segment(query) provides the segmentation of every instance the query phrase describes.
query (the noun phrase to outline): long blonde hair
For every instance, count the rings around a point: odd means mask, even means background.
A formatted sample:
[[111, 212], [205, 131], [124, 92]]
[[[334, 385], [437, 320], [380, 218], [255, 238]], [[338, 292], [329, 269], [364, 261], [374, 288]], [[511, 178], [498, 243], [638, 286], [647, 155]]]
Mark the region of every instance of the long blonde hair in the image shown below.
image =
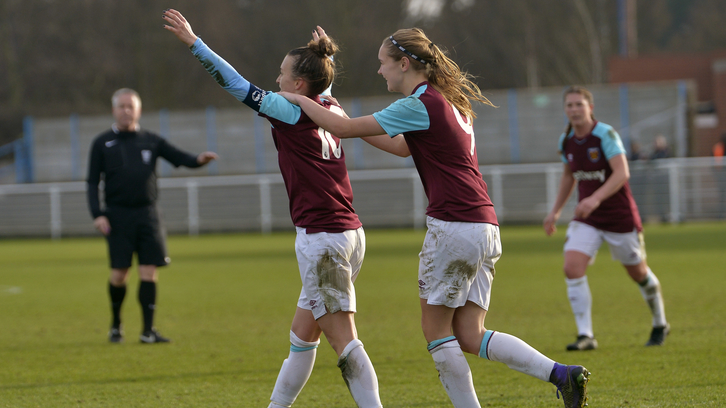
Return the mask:
[[412, 59], [410, 65], [416, 71], [424, 71], [428, 81], [450, 103], [461, 113], [472, 119], [476, 117], [472, 107], [471, 100], [475, 100], [490, 106], [496, 107], [481, 92], [480, 88], [471, 80], [475, 78], [466, 72], [462, 72], [458, 65], [445, 54], [441, 49], [428, 39], [423, 30], [417, 28], [399, 29], [391, 36], [384, 39], [383, 44], [387, 50], [387, 55], [397, 61], [405, 57]]

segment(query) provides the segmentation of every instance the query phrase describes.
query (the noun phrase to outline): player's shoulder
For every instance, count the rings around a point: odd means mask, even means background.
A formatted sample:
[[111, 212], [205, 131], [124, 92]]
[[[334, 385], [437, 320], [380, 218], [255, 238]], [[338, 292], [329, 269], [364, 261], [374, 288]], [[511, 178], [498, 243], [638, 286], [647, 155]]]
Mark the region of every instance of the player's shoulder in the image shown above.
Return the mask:
[[615, 129], [610, 125], [602, 122], [598, 122], [593, 129], [591, 133], [595, 136], [603, 140], [611, 139], [615, 140], [621, 138]]

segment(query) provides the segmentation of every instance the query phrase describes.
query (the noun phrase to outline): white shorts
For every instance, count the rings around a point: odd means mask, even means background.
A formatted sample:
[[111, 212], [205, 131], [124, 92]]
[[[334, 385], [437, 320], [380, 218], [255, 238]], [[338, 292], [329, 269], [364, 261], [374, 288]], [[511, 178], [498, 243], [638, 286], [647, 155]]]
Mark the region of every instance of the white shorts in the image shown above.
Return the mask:
[[362, 227], [355, 230], [350, 230], [340, 233], [322, 233], [307, 234], [304, 228], [297, 228], [295, 247], [302, 283], [302, 290], [297, 304], [300, 308], [312, 311], [316, 320], [328, 312], [333, 313], [340, 311], [356, 312], [356, 298], [353, 283], [357, 277], [363, 261], [365, 250], [365, 235]]
[[419, 273], [419, 296], [432, 305], [442, 305], [452, 308], [462, 307], [468, 300], [487, 310], [489, 306], [492, 282], [495, 272], [494, 264], [500, 257], [502, 252], [498, 226], [486, 223], [449, 222], [427, 217], [427, 232], [420, 256]]
[[604, 239], [608, 244], [613, 259], [620, 262], [624, 265], [637, 265], [646, 259], [645, 246], [642, 233], [640, 233], [636, 230], [626, 233], [618, 233], [601, 230], [584, 223], [577, 221], [571, 221], [568, 228], [564, 248], [564, 252], [571, 251], [578, 251], [591, 257], [591, 265]]

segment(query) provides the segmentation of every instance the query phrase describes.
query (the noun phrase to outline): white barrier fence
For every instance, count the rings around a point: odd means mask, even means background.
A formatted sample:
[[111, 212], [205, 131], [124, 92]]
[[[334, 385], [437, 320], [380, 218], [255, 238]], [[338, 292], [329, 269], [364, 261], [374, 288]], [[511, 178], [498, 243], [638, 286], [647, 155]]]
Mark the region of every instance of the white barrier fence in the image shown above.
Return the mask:
[[[186, 233], [191, 234], [222, 232], [292, 230], [287, 197], [280, 174], [161, 178], [159, 203], [167, 230], [171, 233]], [[726, 211], [726, 166], [720, 166], [711, 158], [678, 158], [631, 163], [631, 186], [644, 221], [677, 222], [723, 218]], [[84, 182], [49, 183], [0, 185], [0, 237], [49, 236], [55, 239], [65, 236], [91, 235], [95, 233], [86, 203]], [[427, 201], [417, 173], [414, 168], [349, 171], [355, 197], [353, 205], [366, 228], [424, 228]], [[551, 207], [555, 199], [563, 165], [559, 163], [484, 166], [480, 168], [501, 223], [540, 223]], [[566, 222], [571, 218], [575, 200], [573, 196], [564, 211], [561, 222]]]

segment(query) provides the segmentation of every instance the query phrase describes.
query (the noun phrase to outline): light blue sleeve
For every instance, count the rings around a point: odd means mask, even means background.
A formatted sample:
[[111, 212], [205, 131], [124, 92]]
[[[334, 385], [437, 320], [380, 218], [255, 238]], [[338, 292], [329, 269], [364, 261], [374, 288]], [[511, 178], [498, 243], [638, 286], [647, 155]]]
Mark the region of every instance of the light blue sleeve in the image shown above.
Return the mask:
[[297, 124], [301, 116], [301, 108], [297, 105], [293, 104], [282, 96], [276, 93], [270, 92], [263, 99], [259, 112], [264, 114], [270, 117], [291, 125]]
[[626, 150], [618, 133], [610, 126], [599, 122], [592, 133], [601, 139], [601, 146], [606, 159], [609, 160], [613, 157], [619, 154], [626, 154]]
[[260, 90], [243, 77], [228, 63], [208, 47], [199, 37], [191, 48], [192, 52], [218, 84], [238, 100], [257, 110], [256, 104], [247, 98], [251, 88], [260, 92], [262, 100], [259, 108], [259, 112], [273, 118], [292, 125], [298, 122], [301, 116], [301, 108], [291, 103], [281, 96], [275, 93]]
[[228, 63], [222, 58], [211, 50], [199, 37], [190, 49], [193, 54], [201, 63], [219, 85], [241, 102], [243, 102], [247, 96], [250, 88], [250, 82], [243, 77]]
[[430, 125], [429, 115], [425, 106], [416, 95], [412, 95], [405, 98], [400, 99], [381, 111], [373, 113], [374, 118], [388, 135], [393, 137], [401, 133], [428, 129]]

